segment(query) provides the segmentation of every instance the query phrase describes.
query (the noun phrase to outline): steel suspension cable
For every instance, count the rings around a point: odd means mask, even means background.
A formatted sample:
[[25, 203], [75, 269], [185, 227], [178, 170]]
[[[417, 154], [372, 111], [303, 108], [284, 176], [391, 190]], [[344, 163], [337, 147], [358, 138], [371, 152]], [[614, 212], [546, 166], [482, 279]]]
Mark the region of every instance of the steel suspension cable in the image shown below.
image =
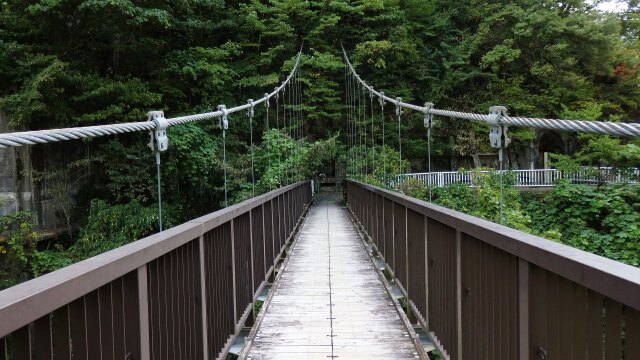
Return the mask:
[[[519, 126], [533, 128], [565, 131], [595, 133], [617, 136], [636, 137], [640, 137], [640, 124], [631, 122], [616, 122], [554, 119], [521, 117], [515, 117], [504, 115], [499, 120], [501, 125]], [[475, 113], [429, 108], [403, 102], [384, 95], [384, 93], [373, 90], [373, 88], [367, 85], [358, 76], [349, 60], [343, 47], [343, 54], [349, 70], [361, 85], [369, 88], [375, 95], [400, 107], [420, 112], [451, 118], [466, 120], [483, 122], [487, 123], [490, 119], [489, 115]]]
[[[13, 147], [87, 138], [91, 138], [111, 135], [150, 130], [156, 129], [156, 124], [152, 121], [142, 121], [115, 124], [66, 128], [5, 133], [0, 134], [0, 148]], [[216, 111], [183, 116], [165, 119], [168, 127], [194, 122], [220, 118], [223, 114], [220, 110]], [[291, 81], [292, 75], [297, 70], [300, 65], [301, 51], [296, 55], [296, 61], [287, 78], [272, 92], [252, 103], [254, 106], [264, 102], [273, 96]], [[245, 104], [235, 107], [226, 109], [227, 115], [246, 110], [252, 105], [250, 104]]]

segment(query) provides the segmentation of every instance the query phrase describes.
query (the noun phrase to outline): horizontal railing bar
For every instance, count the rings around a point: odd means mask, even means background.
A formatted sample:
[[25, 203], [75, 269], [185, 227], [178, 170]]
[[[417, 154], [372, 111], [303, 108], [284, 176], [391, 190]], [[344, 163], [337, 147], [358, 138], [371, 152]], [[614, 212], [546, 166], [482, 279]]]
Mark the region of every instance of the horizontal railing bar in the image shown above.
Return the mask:
[[640, 269], [600, 256], [485, 220], [423, 201], [398, 193], [353, 180], [346, 180], [444, 224], [468, 234], [482, 241], [602, 294], [640, 311]]
[[107, 252], [1, 291], [0, 298], [0, 338], [18, 329], [92, 291], [197, 238], [206, 232], [209, 225], [219, 222], [214, 218], [220, 217], [221, 224], [307, 182], [298, 182], [212, 213]]

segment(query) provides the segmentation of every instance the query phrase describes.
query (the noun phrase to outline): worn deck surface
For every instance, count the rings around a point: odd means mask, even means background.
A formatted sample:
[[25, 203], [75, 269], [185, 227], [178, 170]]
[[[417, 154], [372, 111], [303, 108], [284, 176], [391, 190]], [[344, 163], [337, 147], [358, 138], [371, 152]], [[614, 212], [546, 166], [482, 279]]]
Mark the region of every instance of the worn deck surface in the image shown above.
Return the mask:
[[284, 270], [248, 350], [247, 359], [257, 360], [276, 359], [282, 360], [293, 359], [418, 359], [417, 352], [409, 335], [370, 259], [345, 209], [341, 207], [337, 197], [327, 197], [320, 200], [312, 207]]

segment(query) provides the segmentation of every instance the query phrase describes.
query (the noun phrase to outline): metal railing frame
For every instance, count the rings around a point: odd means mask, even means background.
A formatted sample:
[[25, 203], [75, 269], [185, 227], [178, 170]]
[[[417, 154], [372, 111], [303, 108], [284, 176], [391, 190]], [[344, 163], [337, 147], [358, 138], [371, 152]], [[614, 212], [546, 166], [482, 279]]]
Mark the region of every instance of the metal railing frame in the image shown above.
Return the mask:
[[[294, 235], [311, 200], [311, 184], [306, 181], [290, 185], [182, 224], [162, 232], [7, 289], [0, 292], [0, 359], [53, 358], [68, 359], [90, 354], [116, 358], [116, 352], [129, 359], [169, 359], [175, 357], [179, 348], [192, 344], [194, 358], [223, 358], [249, 316], [254, 303], [282, 256], [287, 243]], [[173, 319], [171, 336], [154, 327], [154, 315]], [[173, 341], [168, 353], [154, 352], [153, 341]], [[206, 314], [224, 303], [232, 314]], [[214, 251], [216, 246], [231, 248], [231, 259]], [[217, 337], [219, 344], [211, 344], [213, 336], [219, 333], [227, 336]], [[218, 315], [234, 322], [216, 323]], [[220, 289], [220, 283], [231, 284], [231, 289]], [[163, 290], [164, 299], [151, 293], [151, 288], [159, 294]], [[220, 273], [211, 270], [221, 267], [227, 270]], [[164, 310], [150, 307], [164, 304]], [[233, 299], [233, 306], [228, 302], [218, 299]], [[97, 299], [97, 309], [89, 306]], [[80, 314], [80, 325], [73, 314]], [[87, 320], [96, 316], [97, 324]], [[117, 331], [134, 331], [124, 335]], [[73, 337], [79, 331], [85, 335]], [[240, 283], [244, 279], [252, 284]], [[239, 286], [247, 287], [244, 293]]]
[[632, 359], [640, 358], [640, 269], [500, 225], [390, 191], [352, 180], [347, 180], [346, 201], [357, 222], [385, 262], [387, 269], [407, 297], [410, 308], [441, 352], [449, 359], [602, 359]]
[[[519, 187], [551, 187], [555, 185], [555, 181], [559, 179], [565, 179], [577, 183], [593, 183], [597, 184], [601, 181], [608, 183], [620, 183], [624, 182], [632, 184], [638, 184], [640, 177], [640, 169], [632, 169], [629, 174], [622, 174], [605, 167], [603, 168], [584, 169], [577, 172], [567, 174], [559, 170], [551, 168], [547, 169], [529, 169], [503, 170], [502, 173], [511, 173], [515, 174], [516, 180], [514, 186]], [[442, 187], [454, 184], [472, 184], [476, 173], [482, 174], [499, 173], [499, 170], [484, 170], [472, 171], [453, 171], [422, 173], [410, 173], [397, 175], [396, 179], [400, 182], [407, 179], [416, 179], [421, 181], [426, 185], [430, 184], [434, 187]]]

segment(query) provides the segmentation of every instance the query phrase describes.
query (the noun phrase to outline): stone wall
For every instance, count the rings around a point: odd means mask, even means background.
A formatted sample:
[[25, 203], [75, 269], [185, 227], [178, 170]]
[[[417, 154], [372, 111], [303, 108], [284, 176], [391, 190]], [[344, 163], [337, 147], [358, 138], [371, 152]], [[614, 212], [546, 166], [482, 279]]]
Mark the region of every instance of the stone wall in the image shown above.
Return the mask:
[[[10, 214], [19, 211], [31, 211], [35, 208], [34, 204], [33, 189], [34, 189], [31, 172], [30, 147], [26, 146], [21, 147], [0, 149], [0, 216]], [[7, 115], [0, 113], [0, 133], [10, 132]]]

